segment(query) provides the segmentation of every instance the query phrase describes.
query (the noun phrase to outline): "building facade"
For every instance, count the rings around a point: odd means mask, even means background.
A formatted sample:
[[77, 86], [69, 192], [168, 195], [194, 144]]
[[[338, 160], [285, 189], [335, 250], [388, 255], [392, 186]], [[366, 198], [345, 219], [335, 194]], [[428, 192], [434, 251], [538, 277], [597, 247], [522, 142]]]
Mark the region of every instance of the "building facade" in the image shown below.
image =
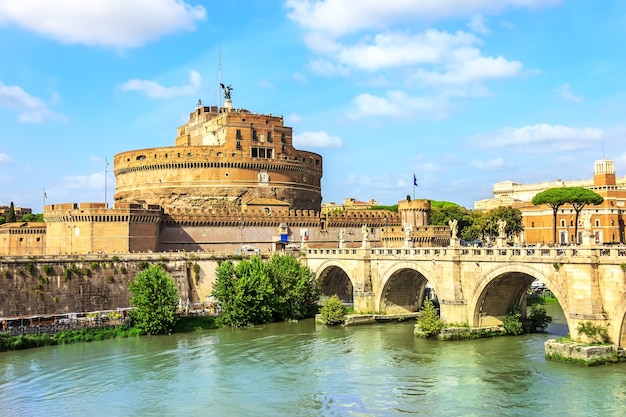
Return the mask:
[[[524, 229], [520, 241], [526, 244], [581, 244], [585, 225], [582, 219], [589, 215], [592, 238], [592, 243], [601, 244], [625, 243], [626, 199], [626, 177], [616, 178], [614, 161], [603, 159], [595, 162], [593, 179], [577, 181], [559, 181], [534, 184], [523, 184], [507, 181], [494, 184], [493, 199], [477, 201], [473, 207], [477, 210], [487, 210], [499, 207], [508, 206], [520, 209], [523, 217]], [[590, 189], [603, 197], [604, 201], [599, 205], [586, 206], [576, 221], [576, 212], [570, 204], [562, 206], [557, 210], [556, 229], [556, 241], [554, 241], [554, 212], [548, 205], [534, 206], [531, 200], [535, 195], [545, 190], [558, 187], [581, 187]]]

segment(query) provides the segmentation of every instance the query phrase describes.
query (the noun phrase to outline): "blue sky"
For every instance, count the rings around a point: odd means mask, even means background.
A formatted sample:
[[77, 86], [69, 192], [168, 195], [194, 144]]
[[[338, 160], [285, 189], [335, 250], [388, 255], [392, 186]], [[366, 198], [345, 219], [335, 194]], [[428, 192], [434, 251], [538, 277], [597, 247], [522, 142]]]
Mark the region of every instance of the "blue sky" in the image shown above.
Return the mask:
[[[45, 188], [48, 204], [105, 200], [105, 159], [127, 150], [173, 145], [177, 127], [184, 123], [198, 100], [215, 105], [221, 100], [218, 84], [221, 55], [221, 81], [233, 85], [233, 106], [261, 113], [282, 114], [294, 131], [294, 146], [319, 153], [324, 157], [323, 202], [339, 202], [348, 197], [391, 205], [413, 193], [413, 173], [417, 178], [416, 198], [454, 201], [471, 208], [475, 200], [490, 198], [494, 182], [509, 180], [525, 183], [591, 178], [595, 159], [615, 159], [618, 178], [626, 175], [626, 1], [610, 0], [600, 2], [556, 0], [286, 0], [225, 0], [221, 1], [183, 0], [0, 0], [0, 204], [14, 203], [41, 213]], [[111, 165], [108, 170], [106, 193], [111, 204], [115, 181]]]

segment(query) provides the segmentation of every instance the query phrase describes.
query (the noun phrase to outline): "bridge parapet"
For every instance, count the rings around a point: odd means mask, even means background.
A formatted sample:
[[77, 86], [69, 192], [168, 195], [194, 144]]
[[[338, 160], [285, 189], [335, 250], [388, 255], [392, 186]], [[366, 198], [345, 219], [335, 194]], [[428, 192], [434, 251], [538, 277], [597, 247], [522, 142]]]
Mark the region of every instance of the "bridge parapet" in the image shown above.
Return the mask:
[[540, 258], [542, 263], [549, 259], [560, 260], [564, 258], [573, 259], [587, 259], [591, 257], [597, 257], [601, 263], [602, 260], [623, 259], [626, 265], [626, 247], [583, 247], [579, 246], [563, 247], [509, 247], [505, 248], [487, 247], [478, 248], [474, 247], [463, 247], [457, 248], [449, 247], [409, 248], [307, 248], [306, 253], [308, 258], [350, 257], [349, 258], [366, 256], [378, 258], [396, 258], [411, 259], [445, 257], [455, 256], [462, 260], [472, 261], [476, 258], [493, 258], [499, 260], [503, 258], [523, 260], [529, 258]]

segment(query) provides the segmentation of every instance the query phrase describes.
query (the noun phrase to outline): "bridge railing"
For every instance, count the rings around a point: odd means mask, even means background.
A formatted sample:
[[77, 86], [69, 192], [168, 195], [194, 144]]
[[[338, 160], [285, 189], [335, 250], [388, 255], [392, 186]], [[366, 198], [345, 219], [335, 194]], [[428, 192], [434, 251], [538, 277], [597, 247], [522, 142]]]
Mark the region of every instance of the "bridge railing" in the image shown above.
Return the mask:
[[626, 246], [610, 247], [598, 246], [592, 247], [569, 246], [565, 247], [461, 247], [425, 247], [410, 248], [406, 247], [396, 248], [307, 248], [306, 253], [313, 257], [318, 256], [359, 257], [366, 254], [377, 257], [391, 257], [432, 258], [454, 255], [464, 257], [539, 257], [543, 258], [584, 257], [593, 256], [614, 258], [619, 257], [626, 258]]

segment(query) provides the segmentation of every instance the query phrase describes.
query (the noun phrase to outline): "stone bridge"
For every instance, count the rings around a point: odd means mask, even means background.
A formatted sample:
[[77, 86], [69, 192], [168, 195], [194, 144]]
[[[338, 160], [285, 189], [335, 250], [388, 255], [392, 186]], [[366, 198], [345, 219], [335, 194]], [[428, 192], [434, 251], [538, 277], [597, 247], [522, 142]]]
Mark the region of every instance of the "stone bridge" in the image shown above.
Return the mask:
[[511, 308], [518, 306], [525, 312], [525, 295], [533, 281], [540, 280], [549, 288], [558, 300], [565, 315], [572, 338], [579, 339], [576, 329], [579, 322], [589, 321], [607, 328], [612, 341], [622, 346], [626, 346], [626, 247], [586, 247], [532, 248], [528, 247], [510, 248], [470, 248], [457, 246], [436, 248], [367, 248], [349, 249], [327, 248], [304, 250], [307, 266], [316, 272], [324, 295], [337, 294], [343, 301], [353, 303], [356, 311], [385, 313], [414, 312], [419, 310], [428, 291], [434, 290], [440, 303], [441, 318], [448, 323], [461, 324], [478, 327], [500, 324]]

